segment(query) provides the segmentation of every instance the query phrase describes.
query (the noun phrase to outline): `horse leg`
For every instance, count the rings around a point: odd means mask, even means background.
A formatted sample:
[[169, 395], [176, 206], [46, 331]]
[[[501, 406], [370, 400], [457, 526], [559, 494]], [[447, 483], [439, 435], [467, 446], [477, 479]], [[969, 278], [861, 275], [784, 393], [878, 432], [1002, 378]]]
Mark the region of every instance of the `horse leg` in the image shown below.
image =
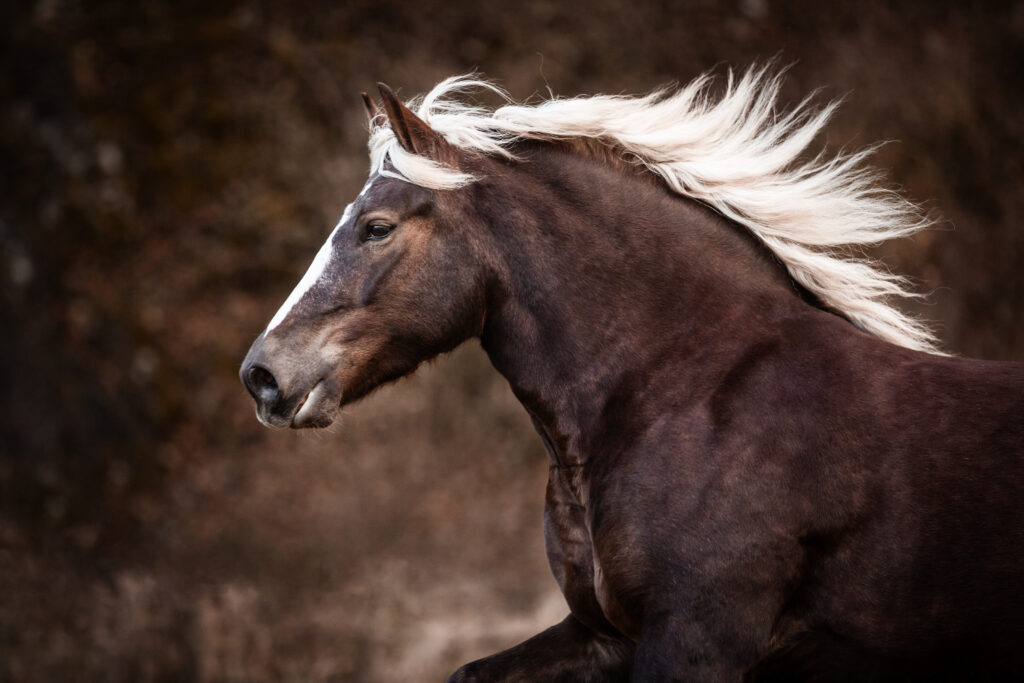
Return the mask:
[[[940, 673], [929, 673], [925, 676], [917, 675], [897, 660], [885, 656], [853, 641], [828, 632], [801, 632], [782, 640], [745, 674], [743, 683], [807, 683], [815, 681], [827, 681], [837, 683], [879, 683], [883, 681], [907, 681], [918, 680], [937, 681], [944, 680]], [[954, 675], [947, 680], [964, 680], [963, 676]]]
[[709, 642], [701, 644], [697, 630], [674, 629], [666, 622], [663, 629], [647, 629], [637, 644], [632, 682], [637, 683], [683, 680], [688, 681], [742, 681], [746, 683], [808, 683], [819, 681], [834, 683], [879, 683], [885, 681], [941, 680], [935, 677], [920, 678], [911, 675], [911, 671], [898, 668], [895, 661], [888, 660], [850, 640], [826, 632], [802, 632], [784, 640], [769, 651], [752, 667], [747, 668], [740, 661]]
[[516, 646], [491, 656], [464, 665], [449, 678], [449, 683], [516, 681], [549, 681], [591, 683], [629, 681], [634, 651], [634, 644], [627, 639], [595, 633], [570, 614], [565, 620]]
[[689, 683], [718, 683], [722, 681], [740, 681], [746, 668], [729, 646], [713, 633], [710, 629], [688, 620], [669, 615], [660, 619], [651, 619], [646, 623], [636, 645], [632, 679], [633, 683], [664, 683], [674, 681], [685, 681]]

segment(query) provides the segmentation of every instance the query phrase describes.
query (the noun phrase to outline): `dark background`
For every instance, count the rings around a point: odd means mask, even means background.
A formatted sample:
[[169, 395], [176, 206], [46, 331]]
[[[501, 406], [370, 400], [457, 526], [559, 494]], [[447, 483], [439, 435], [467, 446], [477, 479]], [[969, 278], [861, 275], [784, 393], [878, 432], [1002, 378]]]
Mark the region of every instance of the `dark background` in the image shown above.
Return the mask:
[[819, 88], [819, 99], [846, 98], [824, 141], [835, 151], [891, 139], [875, 158], [892, 182], [945, 218], [940, 228], [877, 250], [893, 270], [913, 276], [932, 297], [916, 311], [935, 322], [950, 352], [987, 358], [1024, 360], [1024, 111], [1024, 3], [888, 3], [528, 0], [514, 3], [366, 0], [346, 2], [43, 2], [2, 4], [0, 96], [0, 409], [0, 681], [440, 680], [460, 662], [506, 646], [561, 618], [565, 610], [542, 555], [541, 522], [546, 459], [521, 410], [474, 342], [356, 406], [328, 433], [273, 432], [260, 426], [235, 373], [246, 349], [291, 289], [366, 174], [365, 131], [359, 93], [381, 78], [411, 97], [449, 75], [477, 68], [522, 99], [540, 93], [639, 93], [664, 83], [776, 57], [790, 68], [784, 92], [788, 104]]

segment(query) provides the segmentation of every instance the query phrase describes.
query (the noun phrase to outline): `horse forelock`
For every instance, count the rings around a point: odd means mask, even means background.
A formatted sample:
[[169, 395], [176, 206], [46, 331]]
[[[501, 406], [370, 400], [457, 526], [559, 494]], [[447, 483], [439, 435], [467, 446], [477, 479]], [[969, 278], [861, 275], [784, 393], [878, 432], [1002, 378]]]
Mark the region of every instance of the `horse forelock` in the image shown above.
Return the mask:
[[[675, 193], [703, 202], [750, 231], [776, 255], [797, 282], [862, 329], [881, 338], [909, 348], [938, 352], [935, 336], [924, 324], [890, 304], [891, 299], [918, 297], [905, 280], [857, 252], [863, 247], [915, 233], [932, 222], [912, 203], [880, 183], [876, 174], [862, 164], [875, 148], [849, 154], [807, 156], [807, 151], [837, 107], [836, 102], [815, 109], [807, 98], [787, 113], [777, 108], [782, 75], [759, 66], [736, 78], [729, 72], [722, 95], [712, 95], [712, 78], [704, 74], [682, 88], [661, 88], [641, 97], [599, 95], [547, 100], [534, 104], [515, 103], [501, 88], [470, 76], [456, 76], [441, 82], [424, 96], [408, 103], [412, 110], [454, 146], [471, 153], [514, 159], [514, 144], [526, 140], [561, 142], [598, 158], [638, 163], [662, 178]], [[377, 118], [369, 139], [371, 170], [435, 190], [454, 190], [478, 179], [473, 174], [403, 150], [390, 128]], [[493, 110], [463, 102], [462, 94], [483, 89], [495, 93], [507, 103]]]

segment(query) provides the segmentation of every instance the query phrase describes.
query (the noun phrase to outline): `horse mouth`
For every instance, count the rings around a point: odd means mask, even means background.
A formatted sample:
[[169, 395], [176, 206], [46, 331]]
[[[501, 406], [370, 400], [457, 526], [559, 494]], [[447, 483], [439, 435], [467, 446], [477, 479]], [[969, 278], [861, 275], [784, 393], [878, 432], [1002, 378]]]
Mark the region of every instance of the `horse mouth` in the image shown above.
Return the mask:
[[298, 404], [288, 426], [293, 429], [314, 428], [321, 428], [329, 426], [333, 421], [340, 403], [339, 399], [332, 399], [323, 380], [319, 380]]

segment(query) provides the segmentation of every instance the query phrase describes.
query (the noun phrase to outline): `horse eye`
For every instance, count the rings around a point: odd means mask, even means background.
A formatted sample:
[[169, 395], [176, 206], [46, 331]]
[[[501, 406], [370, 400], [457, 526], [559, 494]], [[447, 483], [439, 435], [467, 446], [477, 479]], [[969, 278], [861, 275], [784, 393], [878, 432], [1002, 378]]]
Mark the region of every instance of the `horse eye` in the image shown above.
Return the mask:
[[368, 226], [367, 233], [367, 239], [372, 240], [379, 240], [388, 236], [394, 228], [394, 226], [383, 224], [372, 224]]

